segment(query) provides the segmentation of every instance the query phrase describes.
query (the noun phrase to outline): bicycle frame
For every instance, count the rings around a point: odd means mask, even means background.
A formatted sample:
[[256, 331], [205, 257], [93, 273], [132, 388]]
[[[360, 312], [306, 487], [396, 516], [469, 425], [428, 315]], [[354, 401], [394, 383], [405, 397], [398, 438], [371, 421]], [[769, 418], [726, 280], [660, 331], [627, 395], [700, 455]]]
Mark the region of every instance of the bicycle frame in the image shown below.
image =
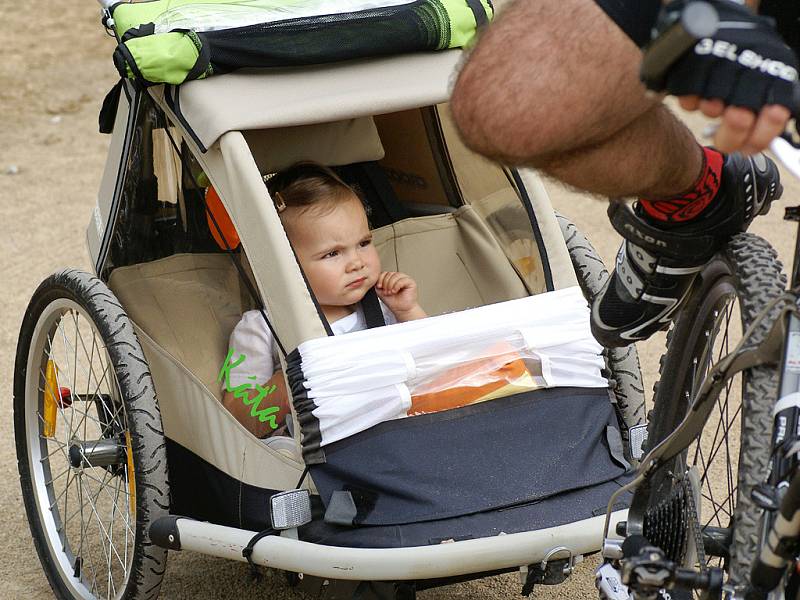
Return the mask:
[[[733, 376], [746, 369], [769, 363], [780, 363], [779, 391], [773, 413], [772, 456], [769, 473], [765, 475], [765, 484], [754, 491], [753, 499], [765, 510], [764, 527], [760, 554], [754, 562], [750, 579], [738, 588], [722, 587], [728, 599], [766, 600], [786, 576], [788, 564], [794, 563], [800, 551], [800, 474], [798, 470], [800, 451], [800, 309], [800, 206], [786, 208], [785, 219], [799, 222], [789, 290], [767, 306], [748, 329], [735, 349], [709, 370], [685, 418], [673, 432], [643, 458], [633, 480], [610, 499], [609, 509], [623, 492], [636, 488], [626, 527], [626, 536], [642, 536], [644, 505], [649, 492], [651, 476], [672, 458], [685, 449], [701, 434], [713, 407], [714, 400]], [[702, 38], [714, 36], [719, 21], [715, 11], [707, 2], [690, 3], [667, 29], [646, 48], [641, 70], [641, 79], [653, 90], [662, 90], [665, 75], [675, 62]], [[787, 133], [771, 142], [771, 150], [790, 172], [800, 180], [800, 148]], [[622, 543], [609, 539], [607, 518], [603, 555], [607, 560], [623, 559]], [[761, 340], [753, 340], [754, 332], [778, 304], [780, 311], [768, 334]], [[628, 593], [615, 590], [608, 598], [623, 598]], [[670, 582], [678, 579], [674, 571]], [[642, 595], [654, 597], [650, 592]]]

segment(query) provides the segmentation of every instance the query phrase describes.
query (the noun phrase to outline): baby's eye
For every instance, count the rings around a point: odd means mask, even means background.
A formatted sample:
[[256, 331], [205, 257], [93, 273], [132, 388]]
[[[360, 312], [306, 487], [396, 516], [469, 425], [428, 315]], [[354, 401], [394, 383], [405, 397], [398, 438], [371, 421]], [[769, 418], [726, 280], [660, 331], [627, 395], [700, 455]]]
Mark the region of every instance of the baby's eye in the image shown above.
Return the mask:
[[332, 258], [338, 256], [339, 252], [338, 250], [333, 250], [323, 256], [322, 258]]
[[360, 242], [360, 246], [363, 247], [369, 246], [372, 242], [372, 239], [365, 239], [367, 240], [363, 240]]

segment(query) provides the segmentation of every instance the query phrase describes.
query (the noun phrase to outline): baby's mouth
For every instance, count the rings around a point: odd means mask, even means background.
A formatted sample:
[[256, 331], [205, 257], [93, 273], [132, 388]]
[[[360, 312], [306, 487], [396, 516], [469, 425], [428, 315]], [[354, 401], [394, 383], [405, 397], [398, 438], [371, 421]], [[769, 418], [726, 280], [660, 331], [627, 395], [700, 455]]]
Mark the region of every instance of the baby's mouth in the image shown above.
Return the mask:
[[356, 289], [362, 286], [367, 279], [366, 275], [363, 277], [359, 278], [350, 283], [346, 285], [346, 288], [351, 289]]

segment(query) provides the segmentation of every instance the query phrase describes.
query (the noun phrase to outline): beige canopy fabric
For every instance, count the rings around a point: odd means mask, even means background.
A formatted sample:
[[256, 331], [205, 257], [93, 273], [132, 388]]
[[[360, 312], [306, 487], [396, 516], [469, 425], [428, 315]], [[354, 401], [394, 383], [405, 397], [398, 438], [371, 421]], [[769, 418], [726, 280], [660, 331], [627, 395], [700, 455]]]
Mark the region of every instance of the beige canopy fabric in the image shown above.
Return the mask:
[[328, 166], [344, 165], [366, 161], [376, 161], [382, 159], [385, 153], [373, 119], [369, 116], [341, 121], [272, 129], [242, 131], [260, 172], [265, 174], [279, 171], [301, 160], [313, 160]]
[[462, 54], [460, 49], [444, 51], [393, 56], [298, 68], [272, 69], [254, 72], [247, 70], [186, 83], [177, 87], [162, 87], [153, 90], [155, 96], [163, 98], [191, 131], [200, 149], [206, 151], [227, 131], [274, 128], [328, 122], [387, 113], [439, 103], [448, 100], [451, 77]]

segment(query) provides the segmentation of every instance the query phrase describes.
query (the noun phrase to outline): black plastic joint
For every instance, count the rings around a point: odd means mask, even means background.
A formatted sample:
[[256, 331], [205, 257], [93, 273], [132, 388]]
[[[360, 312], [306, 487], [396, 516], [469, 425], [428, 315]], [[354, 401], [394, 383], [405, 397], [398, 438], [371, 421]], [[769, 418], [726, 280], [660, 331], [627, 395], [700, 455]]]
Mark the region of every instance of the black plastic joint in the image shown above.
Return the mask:
[[186, 519], [186, 517], [176, 516], [171, 515], [169, 516], [161, 517], [151, 524], [149, 531], [151, 541], [160, 547], [172, 550], [181, 550], [180, 536], [177, 524], [177, 519]]

